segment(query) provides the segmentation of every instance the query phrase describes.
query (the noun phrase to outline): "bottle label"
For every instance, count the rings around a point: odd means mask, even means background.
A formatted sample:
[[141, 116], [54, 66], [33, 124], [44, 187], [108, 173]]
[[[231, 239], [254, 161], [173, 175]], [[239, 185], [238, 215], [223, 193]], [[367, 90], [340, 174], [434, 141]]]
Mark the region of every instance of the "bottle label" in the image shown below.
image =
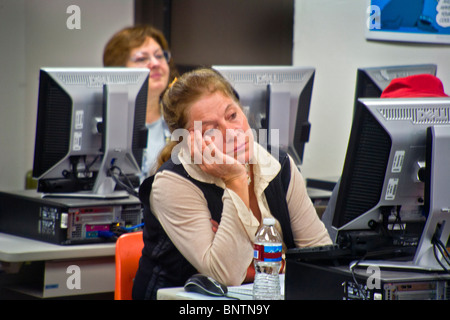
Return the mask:
[[268, 245], [254, 244], [254, 259], [258, 261], [273, 262], [278, 262], [282, 260], [282, 245], [277, 244], [275, 245]]

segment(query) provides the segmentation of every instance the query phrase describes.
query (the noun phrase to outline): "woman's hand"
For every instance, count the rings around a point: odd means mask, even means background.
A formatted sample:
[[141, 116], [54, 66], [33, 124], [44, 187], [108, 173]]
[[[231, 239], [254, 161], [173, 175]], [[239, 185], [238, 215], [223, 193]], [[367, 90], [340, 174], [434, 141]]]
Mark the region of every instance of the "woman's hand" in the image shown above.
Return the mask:
[[202, 171], [210, 175], [220, 178], [224, 182], [226, 187], [237, 194], [248, 208], [250, 208], [249, 192], [248, 187], [247, 172], [244, 165], [240, 163], [235, 159], [219, 150], [211, 138], [207, 136], [204, 139], [200, 131], [195, 130], [190, 132], [191, 136], [190, 142], [191, 156], [194, 160], [194, 164], [197, 164]]
[[212, 219], [210, 219], [210, 220], [212, 224], [212, 230], [215, 234], [217, 232], [219, 225], [220, 224], [216, 221]]
[[226, 185], [231, 184], [236, 181], [240, 183], [247, 180], [247, 173], [243, 164], [241, 164], [235, 159], [220, 150], [208, 135], [202, 136], [201, 132], [197, 130], [190, 131], [191, 136], [190, 147], [191, 157], [201, 170], [208, 174], [222, 179]]

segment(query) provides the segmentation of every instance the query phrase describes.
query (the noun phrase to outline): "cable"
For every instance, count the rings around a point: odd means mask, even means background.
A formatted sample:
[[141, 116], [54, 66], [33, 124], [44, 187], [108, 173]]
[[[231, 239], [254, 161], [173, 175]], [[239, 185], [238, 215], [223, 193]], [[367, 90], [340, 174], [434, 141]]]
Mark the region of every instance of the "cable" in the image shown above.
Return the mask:
[[111, 231], [105, 231], [102, 230], [98, 231], [98, 237], [107, 239], [116, 238], [117, 238], [118, 235], [115, 233]]
[[95, 163], [100, 157], [98, 154], [91, 162], [90, 164], [86, 164], [86, 158], [85, 161], [85, 165], [87, 170], [90, 170], [91, 166], [95, 164]]
[[440, 260], [437, 255], [436, 249], [437, 245], [435, 242], [433, 245], [433, 250], [434, 256], [439, 265], [442, 267], [445, 272], [449, 273], [449, 271]]
[[393, 228], [396, 226], [394, 225], [399, 225], [401, 231], [405, 232], [405, 229], [402, 222], [400, 213], [401, 209], [401, 206], [396, 206], [396, 209], [395, 220], [393, 224]]
[[[111, 166], [107, 171], [107, 172], [113, 179], [116, 183], [118, 185], [125, 189], [128, 193], [134, 196], [138, 197], [138, 192], [136, 192], [133, 186], [131, 181], [128, 177], [127, 175], [123, 174], [120, 168], [120, 167], [115, 166]], [[127, 184], [123, 183], [116, 175], [113, 170], [118, 170], [118, 177], [122, 176], [126, 180]]]
[[[446, 247], [443, 242], [439, 239], [437, 241], [440, 247], [442, 248], [446, 255], [445, 254], [446, 261], [450, 255], [450, 253], [448, 252]], [[449, 263], [450, 265], [450, 262]]]
[[450, 261], [448, 256], [448, 252], [443, 244], [440, 240], [436, 240], [436, 243], [437, 247], [445, 261], [448, 265], [450, 265]]
[[433, 253], [436, 260], [445, 272], [450, 273], [450, 272], [441, 261], [441, 260], [438, 256], [436, 249], [438, 249], [442, 257], [449, 266], [450, 266], [449, 253], [446, 248], [445, 246], [440, 239], [440, 234], [441, 230], [438, 226], [436, 231], [431, 240], [431, 242], [433, 246]]
[[357, 296], [363, 300], [366, 300], [366, 297], [363, 292], [362, 294], [363, 289], [362, 285], [358, 283], [357, 278], [356, 280], [355, 270], [354, 270], [358, 265], [364, 258], [362, 258], [351, 265], [350, 268], [352, 275], [353, 280], [355, 284], [357, 292]]
[[128, 227], [120, 227], [120, 229], [127, 231], [131, 231], [135, 229], [140, 228], [144, 226], [144, 223], [139, 224], [134, 226]]

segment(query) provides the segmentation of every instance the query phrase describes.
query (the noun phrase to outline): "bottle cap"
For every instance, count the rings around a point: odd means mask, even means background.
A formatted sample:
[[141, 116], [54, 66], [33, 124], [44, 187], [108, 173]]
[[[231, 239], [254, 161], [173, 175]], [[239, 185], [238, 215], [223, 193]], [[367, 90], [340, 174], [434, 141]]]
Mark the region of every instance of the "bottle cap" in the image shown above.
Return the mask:
[[263, 224], [266, 225], [271, 225], [269, 226], [275, 225], [275, 219], [273, 218], [264, 218], [263, 220]]

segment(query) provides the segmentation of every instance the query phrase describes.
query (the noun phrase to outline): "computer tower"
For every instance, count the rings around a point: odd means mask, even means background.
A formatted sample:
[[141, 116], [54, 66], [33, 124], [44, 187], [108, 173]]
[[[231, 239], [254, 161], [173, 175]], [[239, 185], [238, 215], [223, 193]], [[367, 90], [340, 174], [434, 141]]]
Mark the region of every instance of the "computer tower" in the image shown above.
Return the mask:
[[116, 236], [123, 227], [137, 226], [142, 223], [142, 207], [139, 199], [133, 196], [115, 199], [94, 199], [70, 197], [45, 197], [40, 193], [33, 190], [22, 190], [15, 192], [0, 192], [0, 232], [56, 244], [65, 245], [91, 243], [111, 242], [116, 240]]

